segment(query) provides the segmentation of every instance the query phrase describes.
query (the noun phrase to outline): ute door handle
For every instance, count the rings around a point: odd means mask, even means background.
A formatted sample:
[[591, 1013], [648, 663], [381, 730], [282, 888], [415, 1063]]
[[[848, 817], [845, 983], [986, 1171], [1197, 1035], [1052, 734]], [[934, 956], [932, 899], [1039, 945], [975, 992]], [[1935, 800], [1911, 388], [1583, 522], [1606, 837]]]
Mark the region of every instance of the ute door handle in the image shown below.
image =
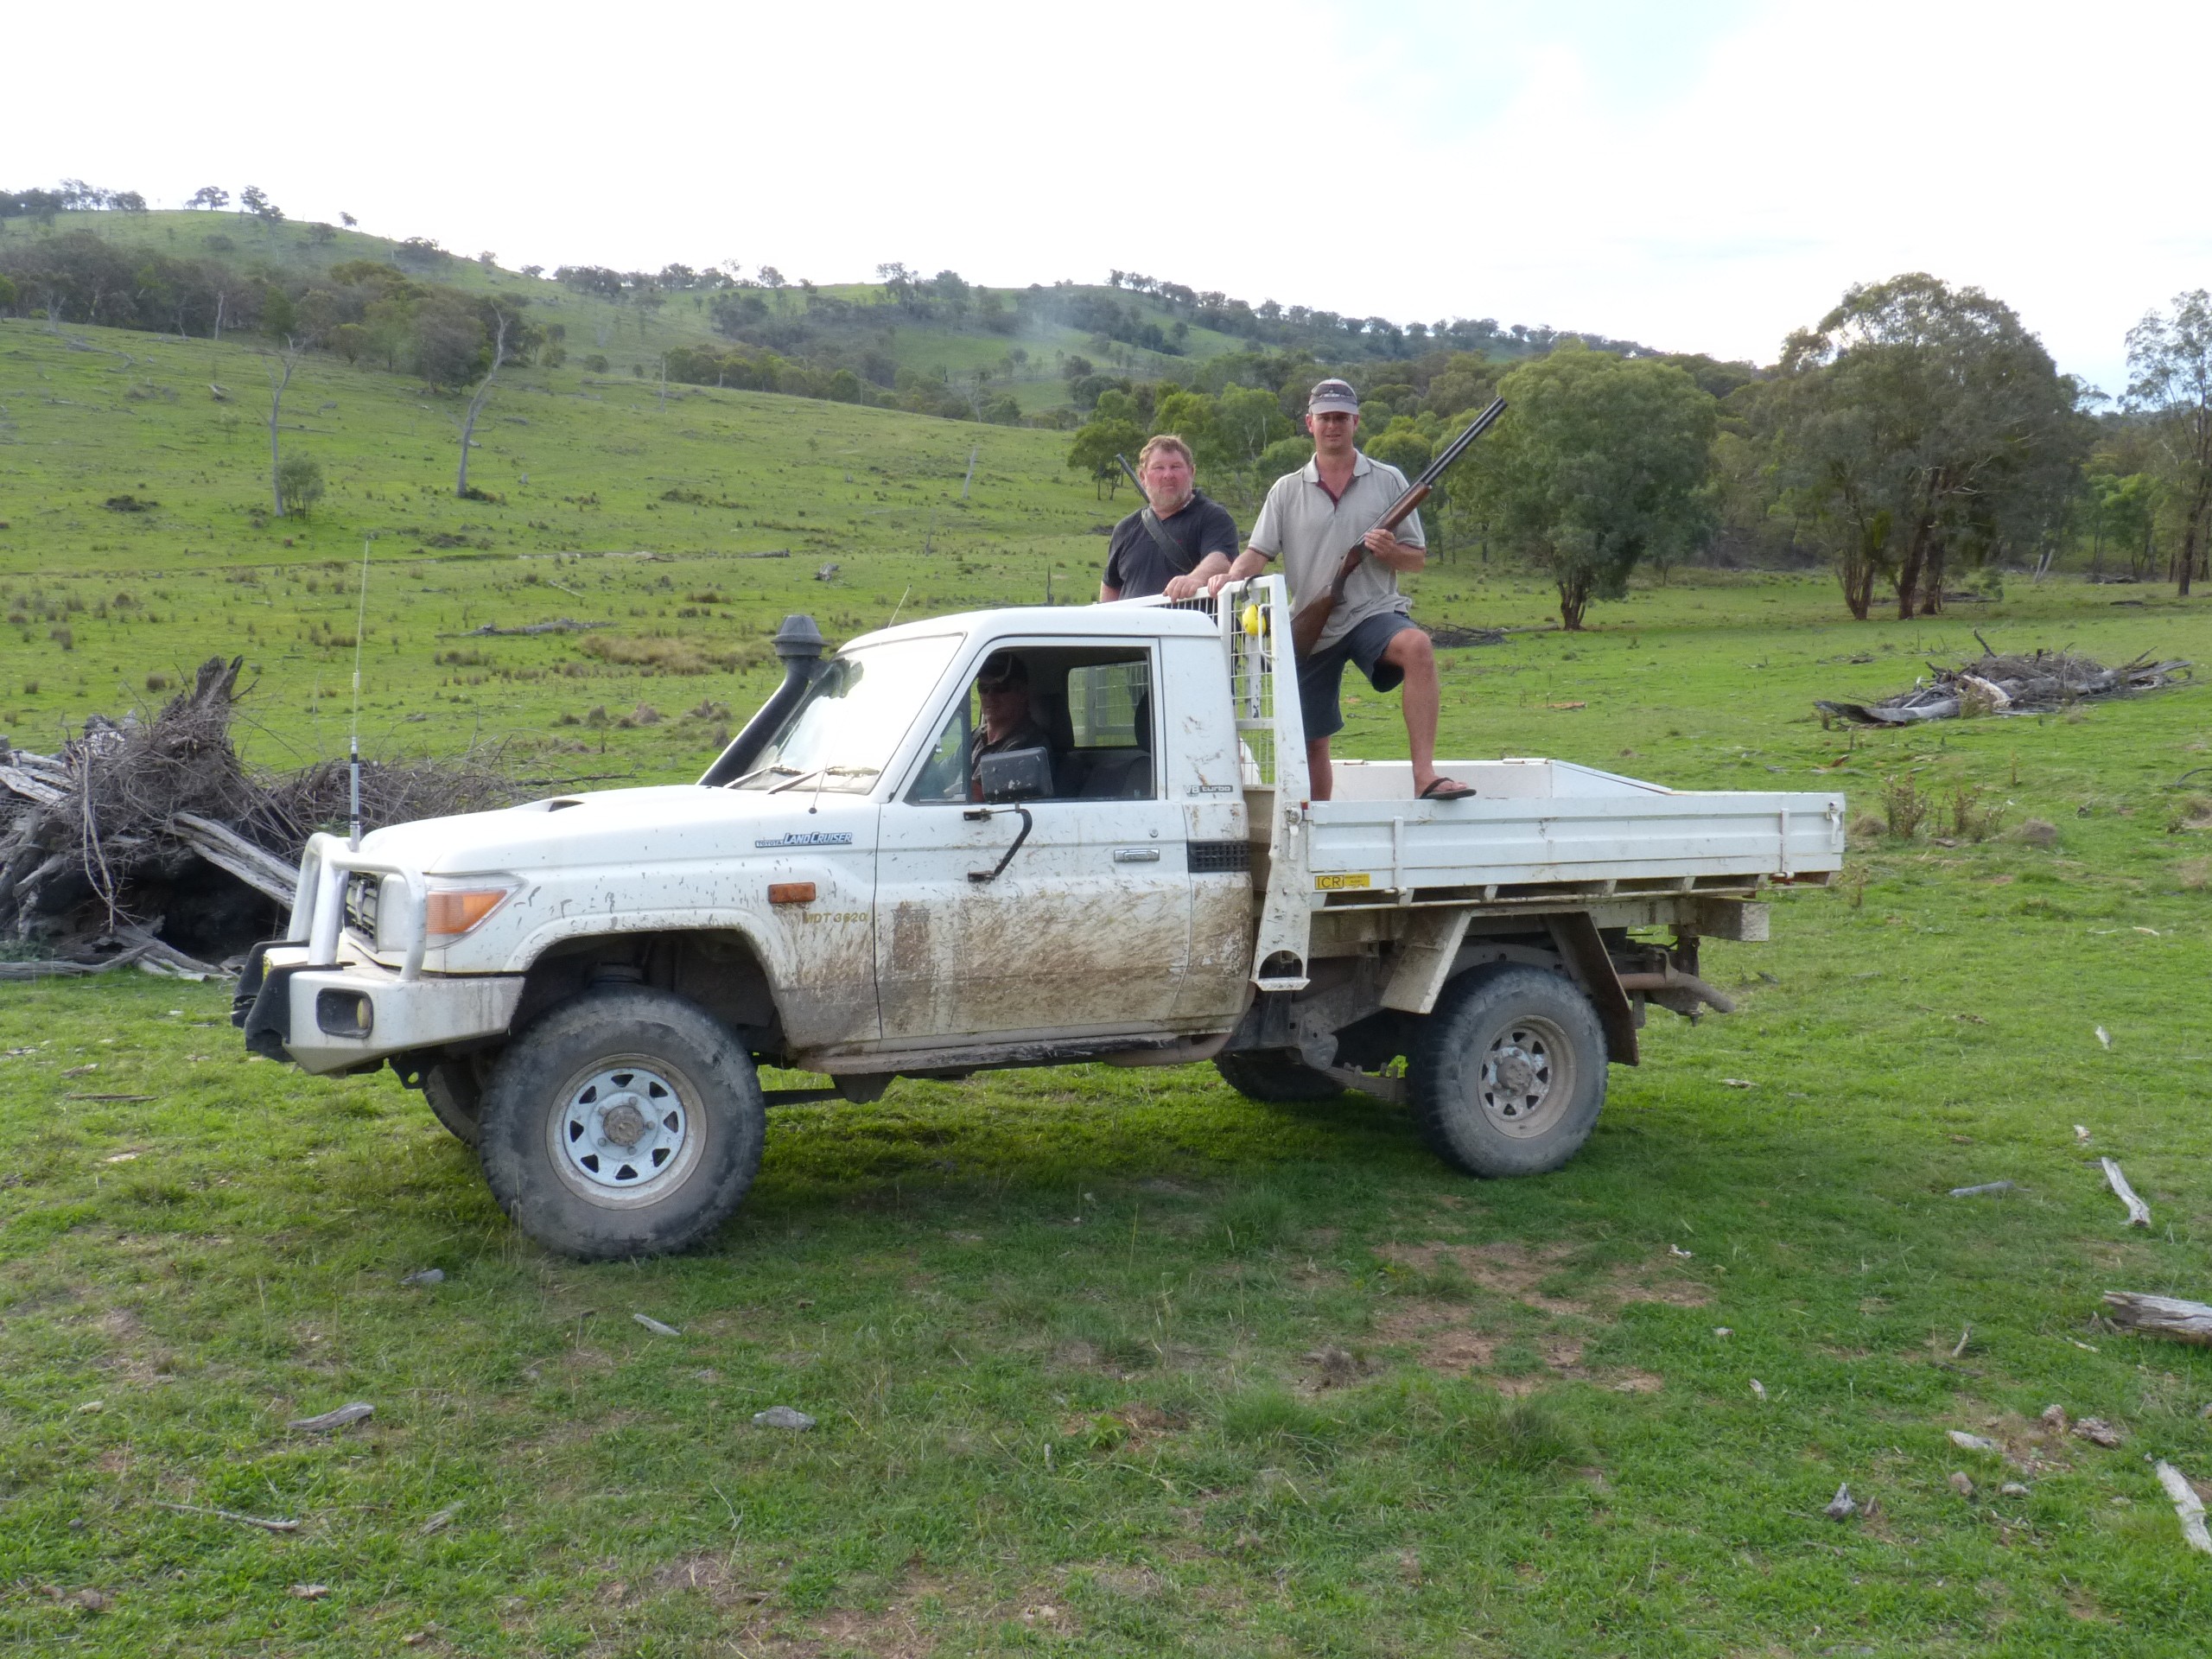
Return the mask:
[[1112, 855], [1113, 861], [1119, 863], [1147, 863], [1158, 861], [1160, 855], [1157, 848], [1139, 847], [1116, 849]]

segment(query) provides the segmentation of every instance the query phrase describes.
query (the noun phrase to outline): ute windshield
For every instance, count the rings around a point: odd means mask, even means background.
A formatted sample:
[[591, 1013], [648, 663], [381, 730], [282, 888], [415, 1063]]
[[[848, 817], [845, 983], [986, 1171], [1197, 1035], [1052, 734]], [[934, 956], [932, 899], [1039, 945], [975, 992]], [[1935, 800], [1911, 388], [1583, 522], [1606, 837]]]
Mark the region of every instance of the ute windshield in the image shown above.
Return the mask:
[[873, 787], [913, 718], [920, 712], [963, 637], [951, 633], [887, 642], [842, 652], [823, 666], [795, 709], [732, 788], [768, 791], [794, 788], [865, 793]]

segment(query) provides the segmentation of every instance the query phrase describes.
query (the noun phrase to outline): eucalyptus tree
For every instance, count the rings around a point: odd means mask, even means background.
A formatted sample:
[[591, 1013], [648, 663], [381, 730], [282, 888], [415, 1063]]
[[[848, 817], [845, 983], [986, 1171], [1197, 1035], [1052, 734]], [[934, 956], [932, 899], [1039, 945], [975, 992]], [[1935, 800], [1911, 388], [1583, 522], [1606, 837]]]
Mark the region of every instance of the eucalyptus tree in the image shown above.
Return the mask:
[[2034, 543], [2063, 506], [2087, 440], [2075, 382], [2059, 375], [2046, 350], [2009, 307], [1974, 288], [1954, 289], [1925, 273], [1909, 273], [1877, 284], [1854, 286], [1818, 324], [1789, 337], [1767, 413], [1776, 423], [1777, 461], [1796, 508], [1825, 531], [1853, 615], [1866, 616], [1878, 575], [1893, 584], [1900, 618], [1937, 612], [1949, 556], [1985, 557], [2001, 547]]
[[2179, 595], [2187, 596], [2212, 529], [2212, 295], [2201, 289], [2176, 296], [2170, 316], [2153, 310], [2127, 336], [2130, 406], [2148, 417], [2164, 459], [2164, 483], [2179, 514], [2182, 535], [2172, 569]]
[[1471, 475], [1455, 484], [1497, 535], [1548, 573], [1557, 588], [1562, 626], [1580, 631], [1592, 600], [1621, 598], [1635, 566], [1649, 556], [1674, 555], [1694, 543], [1707, 526], [1706, 485], [1717, 424], [1717, 402], [1680, 368], [1648, 359], [1626, 359], [1573, 341], [1506, 374], [1497, 385], [1510, 410], [1464, 463]]

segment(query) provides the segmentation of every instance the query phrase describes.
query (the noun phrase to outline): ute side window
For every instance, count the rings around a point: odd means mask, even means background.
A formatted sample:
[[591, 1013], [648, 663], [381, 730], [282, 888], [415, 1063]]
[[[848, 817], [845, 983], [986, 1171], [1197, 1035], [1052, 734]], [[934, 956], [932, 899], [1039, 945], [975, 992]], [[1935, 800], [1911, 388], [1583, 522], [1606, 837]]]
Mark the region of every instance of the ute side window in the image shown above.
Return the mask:
[[963, 803], [977, 798], [976, 760], [993, 746], [1042, 747], [1048, 754], [1052, 780], [1052, 800], [1137, 800], [1156, 798], [1152, 709], [1153, 652], [1147, 645], [1013, 645], [988, 653], [950, 712], [905, 798], [912, 804]]

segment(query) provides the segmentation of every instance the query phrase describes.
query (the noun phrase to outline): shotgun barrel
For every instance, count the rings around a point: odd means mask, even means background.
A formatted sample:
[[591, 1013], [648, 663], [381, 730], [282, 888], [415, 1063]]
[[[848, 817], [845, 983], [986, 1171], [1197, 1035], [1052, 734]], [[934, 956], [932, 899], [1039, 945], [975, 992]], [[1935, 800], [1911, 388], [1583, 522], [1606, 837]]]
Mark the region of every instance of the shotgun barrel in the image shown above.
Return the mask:
[[[1506, 410], [1506, 401], [1498, 397], [1432, 461], [1376, 522], [1374, 527], [1393, 531], [1428, 498], [1440, 478]], [[1330, 587], [1313, 597], [1294, 613], [1291, 626], [1294, 647], [1300, 656], [1310, 655], [1345, 592], [1348, 579], [1367, 556], [1363, 534], [1346, 552]]]

